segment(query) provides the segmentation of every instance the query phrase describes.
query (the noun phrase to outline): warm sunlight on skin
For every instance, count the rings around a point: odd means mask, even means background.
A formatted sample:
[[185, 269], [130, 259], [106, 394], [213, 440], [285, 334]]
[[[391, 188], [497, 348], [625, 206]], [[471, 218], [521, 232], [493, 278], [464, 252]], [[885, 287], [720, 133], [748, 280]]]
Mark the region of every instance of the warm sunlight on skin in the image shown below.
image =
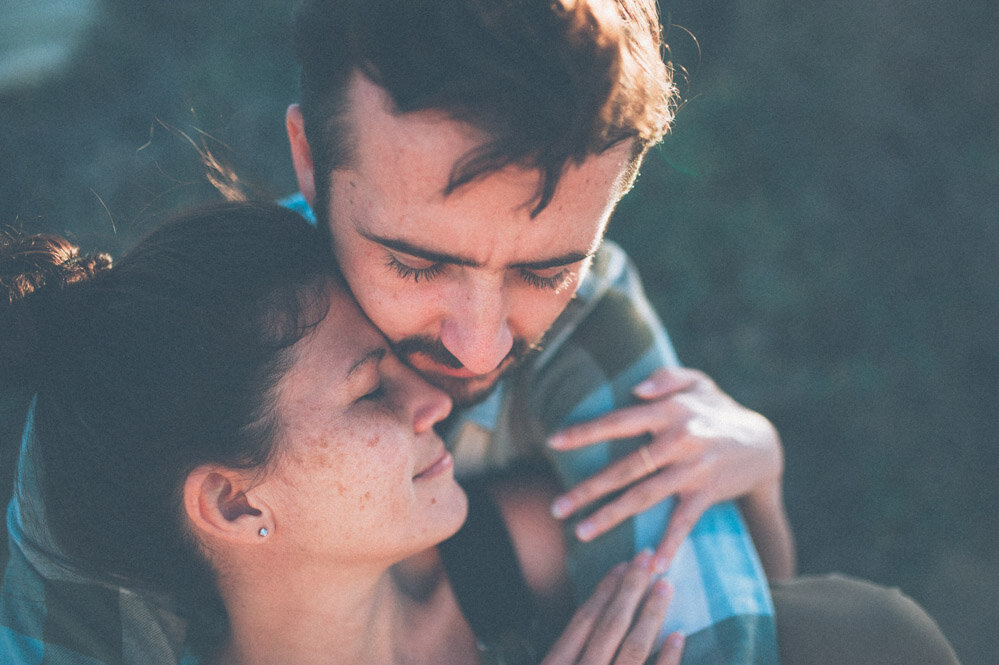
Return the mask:
[[276, 518], [271, 539], [303, 559], [322, 558], [342, 561], [399, 558], [429, 546], [457, 531], [465, 516], [465, 495], [453, 479], [453, 460], [432, 427], [450, 412], [451, 402], [444, 393], [428, 385], [393, 356], [383, 338], [366, 319], [349, 296], [334, 289], [330, 314], [296, 346], [294, 366], [278, 383], [279, 446], [276, 457], [256, 495], [265, 492], [265, 500]]

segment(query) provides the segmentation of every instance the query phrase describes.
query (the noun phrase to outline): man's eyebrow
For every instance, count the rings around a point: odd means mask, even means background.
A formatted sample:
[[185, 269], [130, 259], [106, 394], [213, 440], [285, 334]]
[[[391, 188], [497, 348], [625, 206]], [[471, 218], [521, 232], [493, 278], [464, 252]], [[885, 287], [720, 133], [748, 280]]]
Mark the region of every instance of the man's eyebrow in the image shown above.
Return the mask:
[[372, 362], [379, 363], [386, 354], [387, 350], [385, 347], [378, 347], [368, 351], [351, 366], [347, 373], [347, 380], [358, 370], [368, 363]]
[[419, 247], [405, 240], [381, 236], [359, 228], [358, 233], [363, 237], [371, 241], [393, 250], [436, 263], [446, 263], [474, 267], [480, 267], [479, 263], [469, 258]]
[[518, 263], [511, 267], [527, 270], [542, 270], [564, 266], [579, 262], [590, 258], [594, 255], [595, 251], [588, 252], [571, 252], [539, 261]]
[[[419, 247], [405, 240], [381, 236], [362, 229], [357, 229], [359, 234], [371, 241], [393, 250], [435, 263], [445, 263], [455, 265], [474, 267], [481, 267], [481, 263], [473, 259], [452, 254]], [[592, 257], [596, 250], [585, 252], [570, 252], [560, 255], [536, 261], [522, 262], [511, 265], [512, 268], [528, 270], [541, 270], [573, 264]]]

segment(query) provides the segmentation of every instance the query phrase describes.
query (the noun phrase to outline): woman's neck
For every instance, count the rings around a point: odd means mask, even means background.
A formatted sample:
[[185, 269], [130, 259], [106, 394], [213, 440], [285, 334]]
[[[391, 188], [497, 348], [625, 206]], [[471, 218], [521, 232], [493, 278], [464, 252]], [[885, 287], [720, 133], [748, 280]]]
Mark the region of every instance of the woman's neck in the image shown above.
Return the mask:
[[294, 576], [285, 571], [262, 575], [258, 572], [219, 581], [230, 619], [230, 639], [214, 661], [216, 665], [330, 665], [345, 664], [398, 665], [402, 663], [475, 663], [474, 637], [463, 619], [434, 554], [419, 555], [388, 570], [341, 570], [332, 577], [330, 571], [300, 570]]
[[302, 665], [331, 665], [353, 663], [389, 664], [394, 662], [393, 651], [402, 625], [398, 594], [388, 572], [346, 570], [335, 576], [328, 570], [300, 570], [295, 573], [254, 571], [220, 580], [220, 588], [229, 615], [230, 639], [217, 658], [218, 665], [254, 665], [273, 664]]

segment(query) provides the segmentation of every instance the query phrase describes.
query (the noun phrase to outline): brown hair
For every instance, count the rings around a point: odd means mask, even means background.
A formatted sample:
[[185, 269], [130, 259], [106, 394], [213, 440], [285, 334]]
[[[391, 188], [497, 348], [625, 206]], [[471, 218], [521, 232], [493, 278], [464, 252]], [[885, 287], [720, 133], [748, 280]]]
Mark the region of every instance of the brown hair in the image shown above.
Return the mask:
[[22, 235], [11, 230], [0, 234], [0, 331], [0, 372], [9, 384], [22, 382], [34, 368], [32, 351], [35, 344], [35, 326], [26, 312], [19, 312], [19, 302], [39, 290], [58, 291], [69, 285], [84, 281], [111, 268], [112, 260], [108, 254], [101, 252], [82, 254], [80, 248], [63, 238], [53, 234]]
[[676, 99], [671, 67], [665, 61], [655, 0], [305, 0], [296, 15], [296, 44], [301, 67], [301, 99], [306, 135], [313, 153], [318, 219], [327, 217], [330, 171], [350, 165], [350, 129], [344, 122], [347, 86], [354, 72], [362, 73], [388, 92], [399, 113], [436, 109], [485, 132], [489, 139], [454, 165], [448, 192], [510, 164], [536, 169], [542, 174], [533, 214], [540, 212], [550, 201], [566, 163], [577, 163], [622, 141], [633, 141], [635, 170], [646, 150], [660, 140], [672, 122]]
[[7, 303], [11, 303], [49, 284], [63, 286], [83, 280], [111, 267], [111, 257], [105, 253], [82, 254], [79, 248], [60, 236], [48, 234], [22, 235], [12, 232], [0, 234], [0, 298], [6, 298]]
[[157, 228], [110, 268], [110, 259], [100, 253], [87, 258], [65, 240], [52, 236], [8, 237], [0, 247], [0, 279], [11, 296], [0, 299], [0, 320], [22, 355], [11, 345], [0, 345], [0, 363], [22, 366], [21, 384], [10, 387], [35, 394], [31, 426], [34, 453], [43, 467], [42, 488], [47, 524], [56, 541], [78, 569], [123, 580], [132, 586], [199, 596], [198, 602], [184, 605], [191, 612], [213, 601], [211, 573], [186, 531], [180, 505], [180, 489], [185, 476], [199, 464], [214, 463], [234, 468], [259, 468], [269, 459], [277, 433], [273, 387], [289, 361], [286, 351], [326, 315], [327, 287], [339, 282], [330, 249], [322, 243], [315, 228], [292, 211], [269, 204], [230, 203], [198, 209], [179, 216]]

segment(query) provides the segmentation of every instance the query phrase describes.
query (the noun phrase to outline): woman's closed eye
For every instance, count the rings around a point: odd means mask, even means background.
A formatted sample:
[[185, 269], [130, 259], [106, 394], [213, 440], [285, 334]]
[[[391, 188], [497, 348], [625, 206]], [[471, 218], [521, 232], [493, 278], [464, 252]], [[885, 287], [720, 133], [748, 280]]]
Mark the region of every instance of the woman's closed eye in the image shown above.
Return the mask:
[[382, 399], [385, 395], [384, 385], [380, 381], [370, 389], [370, 390], [361, 396], [357, 401], [377, 401]]

